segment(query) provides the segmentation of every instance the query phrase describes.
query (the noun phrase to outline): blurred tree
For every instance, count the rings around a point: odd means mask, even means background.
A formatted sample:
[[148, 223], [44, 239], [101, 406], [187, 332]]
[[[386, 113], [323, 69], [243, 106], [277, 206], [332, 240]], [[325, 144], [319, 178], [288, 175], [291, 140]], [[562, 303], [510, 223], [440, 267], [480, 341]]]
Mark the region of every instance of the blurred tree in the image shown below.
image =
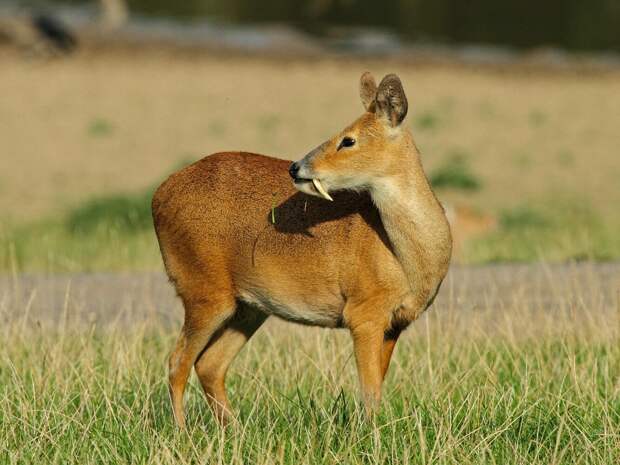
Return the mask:
[[[410, 39], [422, 39], [452, 43], [485, 43], [523, 47], [533, 47], [551, 45], [577, 50], [608, 49], [620, 50], [620, 0], [384, 0], [380, 2], [373, 0], [183, 0], [128, 0], [130, 9], [141, 13], [188, 18], [207, 16], [220, 20], [243, 23], [264, 22], [288, 23], [319, 33], [326, 31], [329, 26], [375, 26], [393, 30]], [[84, 2], [89, 0], [51, 0], [70, 2]]]

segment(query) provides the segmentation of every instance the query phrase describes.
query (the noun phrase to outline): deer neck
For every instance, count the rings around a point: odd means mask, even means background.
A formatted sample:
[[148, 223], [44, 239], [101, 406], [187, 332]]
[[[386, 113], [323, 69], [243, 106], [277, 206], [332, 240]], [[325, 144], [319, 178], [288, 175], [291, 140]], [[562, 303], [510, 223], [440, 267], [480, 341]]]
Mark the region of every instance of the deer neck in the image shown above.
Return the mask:
[[372, 199], [379, 211], [383, 225], [388, 235], [395, 254], [401, 265], [410, 287], [413, 305], [423, 310], [430, 304], [447, 271], [451, 254], [452, 243], [449, 225], [443, 209], [432, 191], [422, 167], [419, 154], [412, 139], [408, 136], [405, 154], [401, 157], [393, 175], [386, 177], [372, 184], [370, 191]]

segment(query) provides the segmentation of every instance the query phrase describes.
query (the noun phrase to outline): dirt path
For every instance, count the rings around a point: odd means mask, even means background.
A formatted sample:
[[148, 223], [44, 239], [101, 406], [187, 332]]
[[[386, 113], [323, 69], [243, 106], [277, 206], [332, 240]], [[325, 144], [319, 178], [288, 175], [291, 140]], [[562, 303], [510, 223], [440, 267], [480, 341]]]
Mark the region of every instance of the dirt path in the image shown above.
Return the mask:
[[[100, 327], [114, 325], [130, 327], [142, 323], [179, 325], [184, 311], [163, 273], [142, 273], [120, 274], [95, 273], [89, 274], [44, 276], [38, 275], [0, 276], [0, 321], [6, 323], [27, 317], [29, 321], [46, 325], [89, 325], [95, 323]], [[498, 314], [523, 310], [542, 311], [580, 308], [620, 311], [620, 263], [597, 264], [582, 263], [557, 265], [491, 265], [476, 267], [453, 267], [441, 290], [432, 312], [489, 310]]]

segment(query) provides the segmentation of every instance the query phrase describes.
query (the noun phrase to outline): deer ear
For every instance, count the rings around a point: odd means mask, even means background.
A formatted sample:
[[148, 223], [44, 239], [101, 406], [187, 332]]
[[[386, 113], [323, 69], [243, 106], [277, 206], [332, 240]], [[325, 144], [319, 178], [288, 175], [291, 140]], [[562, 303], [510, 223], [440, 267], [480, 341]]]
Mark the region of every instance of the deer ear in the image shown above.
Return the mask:
[[370, 72], [365, 72], [360, 79], [360, 96], [364, 107], [366, 111], [373, 112], [375, 111], [375, 102], [377, 91], [377, 86], [374, 78]]
[[393, 127], [399, 126], [407, 114], [408, 108], [408, 104], [406, 96], [400, 80], [395, 74], [389, 74], [384, 77], [379, 86], [376, 98], [377, 113], [387, 118], [389, 124]]

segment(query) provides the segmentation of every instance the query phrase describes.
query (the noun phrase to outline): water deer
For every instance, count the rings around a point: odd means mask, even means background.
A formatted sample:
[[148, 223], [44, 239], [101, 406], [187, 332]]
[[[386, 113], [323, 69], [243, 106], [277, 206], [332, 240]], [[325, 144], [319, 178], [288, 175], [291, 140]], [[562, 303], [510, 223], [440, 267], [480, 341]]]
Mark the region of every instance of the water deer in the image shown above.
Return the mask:
[[421, 164], [420, 155], [409, 130], [402, 124], [409, 106], [400, 80], [395, 74], [386, 75], [377, 88], [369, 72], [361, 76], [360, 92], [365, 111], [356, 121], [294, 163], [252, 153], [231, 152], [212, 154], [170, 176], [156, 191], [152, 205], [154, 223], [166, 271], [184, 305], [185, 317], [181, 333], [169, 360], [169, 387], [175, 420], [184, 427], [183, 392], [193, 366], [216, 417], [225, 424], [232, 416], [225, 389], [226, 372], [234, 357], [270, 315], [298, 323], [334, 328], [347, 328], [351, 334], [364, 404], [371, 413], [380, 401], [381, 387], [396, 343], [402, 331], [431, 304], [447, 272], [451, 255], [451, 233], [444, 211], [432, 191]]

